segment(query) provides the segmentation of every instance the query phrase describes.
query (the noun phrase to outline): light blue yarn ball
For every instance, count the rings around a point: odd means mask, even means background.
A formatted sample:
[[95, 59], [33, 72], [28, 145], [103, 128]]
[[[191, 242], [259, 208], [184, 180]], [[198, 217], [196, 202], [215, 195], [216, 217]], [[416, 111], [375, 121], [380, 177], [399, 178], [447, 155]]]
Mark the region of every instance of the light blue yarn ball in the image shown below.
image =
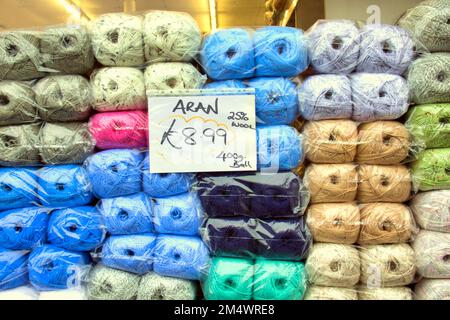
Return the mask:
[[37, 204], [38, 197], [37, 196], [37, 183], [36, 170], [29, 168], [0, 168], [0, 211], [19, 208], [29, 207]]
[[29, 251], [16, 251], [5, 249], [0, 247], [0, 291], [5, 290], [12, 289], [18, 287], [23, 286], [27, 284], [29, 280], [28, 275], [28, 261]]

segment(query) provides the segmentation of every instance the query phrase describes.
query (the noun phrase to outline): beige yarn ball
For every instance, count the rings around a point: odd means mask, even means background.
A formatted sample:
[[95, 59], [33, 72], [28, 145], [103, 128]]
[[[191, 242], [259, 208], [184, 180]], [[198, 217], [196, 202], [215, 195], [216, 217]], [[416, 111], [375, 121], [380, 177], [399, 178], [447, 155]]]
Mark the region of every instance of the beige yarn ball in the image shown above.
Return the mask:
[[421, 228], [432, 231], [443, 232], [450, 233], [450, 190], [437, 190], [433, 191], [423, 192], [416, 195], [410, 203], [410, 207], [414, 214], [416, 221]]
[[350, 288], [332, 287], [316, 286], [310, 286], [306, 292], [304, 300], [358, 300], [357, 290]]
[[11, 166], [34, 165], [38, 164], [40, 159], [38, 148], [38, 139], [40, 124], [27, 124], [29, 125], [6, 126], [0, 128], [0, 164], [4, 166]]
[[407, 287], [402, 287], [380, 288], [375, 288], [359, 287], [358, 290], [358, 294], [359, 300], [402, 300], [400, 301], [409, 300], [413, 300], [413, 293], [411, 289]]
[[443, 233], [425, 230], [421, 230], [414, 241], [412, 245], [416, 255], [416, 264], [418, 273], [424, 277], [429, 278], [441, 278], [450, 279], [450, 233]]
[[415, 287], [415, 300], [450, 300], [450, 279], [422, 279]]

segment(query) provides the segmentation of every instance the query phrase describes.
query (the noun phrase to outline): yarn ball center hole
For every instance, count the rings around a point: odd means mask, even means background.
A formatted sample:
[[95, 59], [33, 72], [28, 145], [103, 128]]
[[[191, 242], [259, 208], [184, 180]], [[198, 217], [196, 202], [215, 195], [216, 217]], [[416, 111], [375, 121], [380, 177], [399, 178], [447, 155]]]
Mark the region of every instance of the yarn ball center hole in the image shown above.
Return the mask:
[[19, 51], [19, 49], [17, 45], [13, 44], [9, 44], [6, 49], [7, 54], [12, 57], [16, 57], [18, 55]]
[[389, 180], [388, 177], [387, 177], [383, 175], [382, 177], [381, 175], [381, 181], [380, 183], [381, 185], [387, 187], [385, 186], [389, 186], [390, 182], [389, 184]]
[[15, 225], [14, 230], [16, 233], [21, 233], [23, 229], [21, 226], [16, 226]]
[[339, 271], [341, 267], [341, 263], [338, 261], [334, 261], [330, 263], [330, 270], [333, 272], [337, 272]]
[[109, 41], [112, 43], [117, 44], [119, 41], [119, 34], [117, 30], [115, 30], [110, 32], [109, 32], [107, 36]]
[[382, 47], [382, 51], [387, 54], [393, 52], [393, 50], [392, 46], [390, 42], [386, 40], [381, 43]]
[[174, 256], [175, 261], [176, 260], [180, 260], [181, 258], [181, 254], [179, 253], [175, 253]]
[[182, 211], [177, 208], [175, 208], [175, 209], [171, 211], [171, 215], [172, 219], [177, 220], [181, 218], [182, 216]]
[[332, 175], [331, 174], [330, 179], [331, 184], [336, 185], [338, 184], [340, 179], [339, 178], [337, 175]]
[[230, 288], [234, 288], [235, 287], [235, 283], [233, 279], [231, 279], [229, 278], [225, 280], [225, 285]]
[[333, 226], [339, 226], [343, 225], [343, 219], [341, 218], [335, 218], [333, 221]]
[[123, 210], [121, 210], [118, 214], [119, 219], [122, 221], [123, 221], [127, 220], [129, 216], [128, 212], [127, 212]]
[[384, 145], [389, 146], [391, 143], [392, 136], [388, 135], [384, 135], [382, 140]]
[[440, 71], [442, 72], [439, 72], [437, 76], [437, 80], [440, 82], [444, 82], [446, 78], [445, 72], [444, 71]]
[[275, 286], [280, 289], [284, 289], [286, 287], [287, 283], [286, 279], [282, 278], [277, 278], [275, 281]]
[[57, 183], [56, 185], [56, 189], [59, 191], [64, 191], [65, 189], [65, 185], [61, 183]]
[[66, 48], [73, 47], [76, 41], [76, 37], [67, 35], [62, 38], [62, 46]]
[[176, 78], [170, 78], [165, 81], [167, 85], [171, 88], [175, 88], [177, 84], [177, 82], [178, 82]]
[[117, 91], [118, 89], [118, 85], [116, 81], [112, 80], [108, 83], [108, 86], [109, 90], [113, 91]]
[[448, 254], [446, 255], [444, 255], [442, 259], [443, 261], [447, 263], [448, 262], [450, 262], [450, 255]]
[[133, 250], [129, 249], [126, 250], [126, 255], [132, 257], [136, 254], [135, 253]]
[[227, 58], [231, 59], [232, 58], [237, 54], [237, 52], [234, 48], [230, 48], [226, 51], [225, 55], [226, 53]]
[[388, 263], [388, 267], [390, 271], [396, 271], [398, 269], [399, 265], [397, 261], [391, 260]]
[[450, 123], [450, 117], [441, 117], [443, 118], [439, 118], [439, 123], [443, 124], [445, 125]]
[[325, 93], [325, 99], [327, 100], [331, 100], [333, 96], [333, 91], [329, 90]]
[[7, 97], [9, 96], [4, 95], [0, 95], [0, 105], [5, 106], [9, 104], [10, 102], [9, 98]]
[[6, 184], [2, 184], [1, 187], [2, 190], [6, 192], [10, 192], [12, 191], [12, 187]]
[[286, 50], [285, 46], [283, 45], [281, 45], [277, 47], [277, 53], [280, 55], [282, 55]]
[[79, 228], [75, 225], [73, 224], [69, 226], [68, 230], [71, 232], [76, 232], [78, 229]]
[[394, 227], [393, 223], [389, 220], [386, 220], [382, 222], [381, 226], [381, 230], [388, 232], [389, 232], [393, 231]]
[[343, 41], [341, 37], [337, 36], [333, 38], [332, 43], [331, 45], [334, 50], [338, 50], [342, 48], [343, 44]]

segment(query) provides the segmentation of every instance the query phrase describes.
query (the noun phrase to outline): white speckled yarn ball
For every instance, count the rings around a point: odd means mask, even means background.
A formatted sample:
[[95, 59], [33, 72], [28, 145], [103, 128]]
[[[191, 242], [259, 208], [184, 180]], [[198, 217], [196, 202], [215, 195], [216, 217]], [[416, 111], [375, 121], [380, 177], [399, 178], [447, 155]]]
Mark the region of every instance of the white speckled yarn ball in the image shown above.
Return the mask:
[[39, 124], [29, 124], [25, 125], [9, 126], [0, 127], [0, 165], [7, 166], [34, 165], [39, 163], [38, 139], [39, 131]]
[[359, 300], [413, 300], [413, 293], [411, 289], [407, 287], [400, 287], [380, 288], [376, 288], [358, 287], [358, 294]]
[[145, 84], [147, 90], [160, 90], [183, 89], [197, 89], [202, 88], [206, 81], [206, 76], [202, 75], [192, 64], [179, 62], [169, 62], [167, 63], [155, 63], [148, 66], [145, 72]]
[[420, 225], [420, 227], [426, 230], [450, 233], [450, 190], [437, 190], [435, 191], [430, 191], [417, 194], [412, 200], [410, 204], [410, 207], [414, 214], [416, 222]]
[[161, 276], [154, 273], [150, 273], [143, 276], [140, 283], [137, 295], [137, 300], [195, 300], [197, 288], [195, 282], [187, 280]]
[[0, 81], [0, 126], [21, 124], [24, 123], [33, 122], [39, 118], [38, 114], [38, 110], [35, 98], [35, 94], [30, 85], [23, 82], [15, 81]]
[[422, 279], [415, 287], [415, 300], [450, 300], [450, 279]]
[[421, 230], [417, 236], [413, 243], [413, 247], [416, 254], [416, 264], [418, 273], [424, 277], [429, 278], [443, 278], [450, 279], [450, 233], [443, 233], [424, 230]]
[[310, 286], [306, 292], [304, 300], [358, 300], [357, 291], [353, 288], [330, 287], [320, 286]]

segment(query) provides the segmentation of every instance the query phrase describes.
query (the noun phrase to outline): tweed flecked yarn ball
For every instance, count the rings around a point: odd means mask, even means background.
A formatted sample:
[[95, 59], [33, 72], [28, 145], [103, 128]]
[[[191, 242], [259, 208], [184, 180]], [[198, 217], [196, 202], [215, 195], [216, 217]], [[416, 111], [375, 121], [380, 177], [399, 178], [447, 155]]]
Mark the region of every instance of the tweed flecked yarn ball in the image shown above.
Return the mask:
[[450, 264], [448, 263], [450, 258], [450, 233], [445, 233], [423, 230], [422, 229], [415, 239], [412, 245], [416, 255], [416, 264], [418, 273], [424, 277], [429, 278], [437, 278], [450, 279]]
[[422, 279], [415, 287], [415, 300], [450, 300], [450, 279]]
[[413, 300], [413, 293], [411, 289], [407, 287], [402, 287], [380, 288], [368, 288], [362, 286], [358, 288], [358, 294], [359, 300], [403, 300], [401, 301], [408, 300]]
[[419, 193], [414, 197], [410, 203], [410, 207], [414, 215], [416, 221], [422, 229], [433, 231], [450, 233], [450, 190], [438, 190], [434, 191], [431, 191]]
[[15, 125], [32, 122], [38, 120], [38, 107], [35, 98], [35, 94], [30, 85], [23, 82], [13, 81], [0, 81], [0, 126]]
[[137, 296], [137, 300], [195, 300], [197, 295], [197, 284], [193, 281], [161, 276], [154, 273], [148, 273], [142, 277], [139, 286]]
[[27, 125], [10, 126], [0, 127], [0, 164], [6, 166], [34, 165], [39, 163], [38, 141], [39, 129], [39, 124], [31, 124]]
[[202, 88], [206, 81], [206, 76], [202, 75], [192, 64], [180, 62], [169, 62], [167, 63], [160, 63], [150, 64], [145, 71], [145, 86], [147, 90], [161, 90], [184, 89], [197, 89]]
[[308, 288], [304, 300], [358, 300], [358, 294], [356, 289], [352, 288], [333, 287], [321, 286], [317, 286], [313, 285]]

